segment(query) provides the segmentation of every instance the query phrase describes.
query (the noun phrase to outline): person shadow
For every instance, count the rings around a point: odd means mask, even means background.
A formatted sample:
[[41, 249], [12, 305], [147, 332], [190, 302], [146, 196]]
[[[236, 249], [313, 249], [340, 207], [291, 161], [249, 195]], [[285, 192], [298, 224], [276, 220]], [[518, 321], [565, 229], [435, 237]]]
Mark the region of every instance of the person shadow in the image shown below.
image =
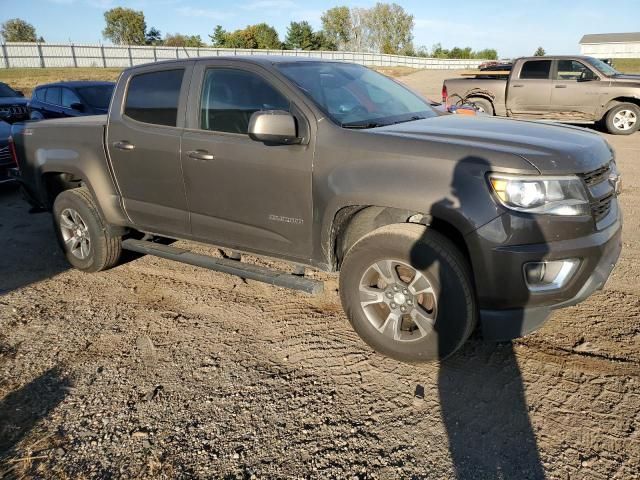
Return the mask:
[[[522, 377], [512, 343], [506, 342], [497, 344], [483, 341], [478, 329], [457, 353], [439, 362], [438, 389], [443, 423], [446, 430], [455, 478], [476, 480], [505, 478], [530, 479], [544, 479], [545, 475], [537, 446], [536, 438], [529, 416]], [[432, 214], [435, 219], [444, 209], [473, 209], [479, 200], [477, 188], [488, 188], [485, 178], [492, 166], [486, 159], [475, 157], [465, 157], [455, 165], [451, 187], [451, 198], [444, 198], [432, 207]], [[420, 246], [419, 240], [411, 250], [411, 265], [422, 270], [429, 267], [418, 253]], [[524, 325], [524, 315], [520, 313], [512, 319], [518, 332]], [[474, 272], [475, 284], [481, 283], [486, 272]], [[535, 225], [532, 237], [542, 236], [539, 226]], [[438, 342], [441, 353], [451, 346], [442, 344], [440, 336]], [[500, 272], [500, 266], [492, 266], [494, 274]], [[438, 330], [440, 320], [436, 319], [434, 330]]]

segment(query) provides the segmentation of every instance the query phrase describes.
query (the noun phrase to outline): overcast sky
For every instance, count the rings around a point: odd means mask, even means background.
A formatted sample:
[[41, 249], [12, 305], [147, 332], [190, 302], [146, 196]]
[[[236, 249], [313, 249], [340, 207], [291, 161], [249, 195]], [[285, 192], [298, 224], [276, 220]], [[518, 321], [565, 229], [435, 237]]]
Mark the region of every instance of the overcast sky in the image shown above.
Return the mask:
[[[496, 48], [502, 58], [532, 54], [538, 46], [543, 46], [549, 54], [573, 54], [579, 52], [579, 39], [586, 33], [630, 32], [640, 30], [640, 0], [627, 0], [620, 2], [597, 0], [461, 0], [449, 1], [396, 1], [415, 17], [414, 42], [416, 47], [423, 45], [429, 48], [439, 41], [445, 48], [470, 46], [474, 49]], [[163, 33], [199, 34], [206, 43], [216, 24], [220, 24], [227, 30], [242, 28], [249, 24], [265, 22], [275, 26], [283, 40], [289, 21], [308, 20], [316, 29], [321, 27], [320, 17], [323, 11], [335, 5], [369, 7], [376, 3], [361, 0], [344, 2], [309, 0], [251, 0], [247, 1], [213, 0], [134, 0], [128, 1], [105, 0], [0, 0], [0, 22], [17, 16], [33, 24], [47, 42], [60, 42], [91, 43], [103, 41], [101, 32], [104, 27], [103, 11], [115, 6], [125, 6], [144, 11], [148, 27], [155, 26]]]

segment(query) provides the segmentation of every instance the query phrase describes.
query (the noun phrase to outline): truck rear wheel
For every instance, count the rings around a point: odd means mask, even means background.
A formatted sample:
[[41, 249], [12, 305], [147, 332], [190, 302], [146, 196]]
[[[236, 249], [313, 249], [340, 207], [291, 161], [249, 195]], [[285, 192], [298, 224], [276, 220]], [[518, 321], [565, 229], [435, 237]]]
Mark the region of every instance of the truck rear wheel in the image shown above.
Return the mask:
[[441, 360], [451, 355], [463, 345], [474, 329], [477, 320], [477, 310], [469, 266], [463, 255], [446, 237], [421, 225], [411, 224], [396, 224], [379, 228], [360, 239], [347, 253], [340, 272], [340, 294], [343, 307], [353, 327], [363, 340], [378, 352], [401, 361], [418, 362]]
[[53, 207], [53, 218], [59, 242], [70, 264], [77, 269], [88, 272], [95, 272], [107, 269], [117, 264], [122, 250], [121, 237], [110, 234], [96, 206], [92, 196], [88, 189], [83, 187], [62, 191], [55, 199]]
[[473, 105], [478, 112], [493, 116], [494, 114], [494, 109], [493, 104], [489, 100], [482, 98], [475, 97], [467, 99], [466, 103]]
[[610, 110], [606, 115], [605, 122], [608, 132], [615, 135], [628, 135], [633, 133], [640, 128], [640, 108], [636, 105], [632, 103], [621, 103]]

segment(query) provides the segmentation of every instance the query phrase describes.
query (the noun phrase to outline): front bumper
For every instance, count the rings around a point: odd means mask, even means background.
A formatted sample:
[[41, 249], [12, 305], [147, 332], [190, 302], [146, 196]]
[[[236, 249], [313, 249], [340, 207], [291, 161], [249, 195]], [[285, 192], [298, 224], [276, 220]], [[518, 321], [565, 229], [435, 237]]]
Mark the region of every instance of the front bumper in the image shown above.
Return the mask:
[[[508, 223], [510, 235], [506, 241], [516, 244], [506, 246], [504, 240], [492, 237], [496, 229], [490, 225], [476, 236], [475, 249], [481, 248], [482, 252], [474, 263], [476, 287], [480, 309], [481, 326], [484, 337], [491, 340], [507, 340], [524, 335], [540, 327], [550, 315], [553, 310], [577, 304], [604, 286], [620, 255], [622, 246], [622, 218], [616, 202], [609, 215], [608, 226], [598, 231], [593, 232], [593, 219], [590, 223], [590, 234], [584, 234], [585, 225], [578, 219], [572, 219], [560, 228], [562, 219], [551, 219], [556, 225], [531, 224], [531, 221], [510, 218]], [[523, 265], [528, 262], [544, 260], [560, 260], [578, 258], [581, 262], [577, 271], [565, 286], [556, 290], [537, 293], [529, 291], [524, 280]], [[528, 233], [530, 237], [538, 236], [543, 242], [532, 244], [520, 243], [522, 233]], [[543, 240], [561, 238], [561, 234], [576, 237], [552, 241]], [[505, 218], [498, 219], [501, 226], [505, 226]], [[524, 228], [511, 229], [515, 225]], [[474, 248], [470, 250], [474, 258]]]

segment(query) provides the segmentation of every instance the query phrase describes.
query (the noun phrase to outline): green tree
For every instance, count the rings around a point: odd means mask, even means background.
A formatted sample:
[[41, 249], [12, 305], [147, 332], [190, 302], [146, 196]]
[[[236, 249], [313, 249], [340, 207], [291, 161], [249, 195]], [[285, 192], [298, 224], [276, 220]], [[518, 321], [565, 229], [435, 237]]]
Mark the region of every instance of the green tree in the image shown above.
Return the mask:
[[151, 27], [145, 34], [145, 45], [161, 45], [163, 42], [162, 38], [161, 33], [157, 28]]
[[104, 12], [106, 26], [102, 33], [105, 38], [111, 40], [114, 44], [145, 45], [145, 39], [146, 25], [143, 11], [137, 11], [127, 8], [121, 7], [117, 7]]
[[318, 50], [333, 51], [338, 50], [336, 43], [322, 30], [313, 33], [313, 50]]
[[256, 46], [248, 48], [269, 49], [280, 49], [282, 45], [277, 32], [275, 28], [265, 23], [261, 23], [259, 24], [253, 25], [246, 27], [247, 35], [253, 42]]
[[474, 53], [476, 54], [473, 56], [478, 59], [493, 60], [497, 60], [498, 58], [498, 54], [497, 50], [493, 49], [485, 49]]
[[226, 42], [228, 34], [221, 25], [217, 25], [214, 30], [214, 33], [209, 36], [212, 42], [212, 46], [220, 48], [226, 47]]
[[350, 9], [346, 6], [339, 6], [330, 9], [324, 12], [321, 17], [322, 24], [325, 37], [333, 43], [337, 49], [344, 49], [348, 47], [352, 39], [352, 18]]
[[313, 30], [311, 26], [307, 21], [295, 22], [292, 21], [287, 30], [287, 35], [285, 41], [286, 48], [292, 49], [313, 50], [315, 43]]
[[389, 54], [407, 54], [413, 52], [413, 37], [414, 17], [406, 12], [401, 6], [397, 4], [378, 3], [371, 8], [367, 20], [370, 33], [370, 49]]
[[534, 56], [545, 56], [546, 54], [546, 52], [544, 48], [540, 46], [536, 51], [534, 54]]
[[24, 20], [17, 18], [6, 20], [1, 26], [0, 24], [0, 37], [6, 42], [37, 42], [37, 37], [35, 27]]
[[178, 47], [202, 47], [206, 46], [199, 35], [195, 35], [191, 36], [177, 33], [175, 34], [167, 34], [164, 39], [163, 45], [167, 46]]

